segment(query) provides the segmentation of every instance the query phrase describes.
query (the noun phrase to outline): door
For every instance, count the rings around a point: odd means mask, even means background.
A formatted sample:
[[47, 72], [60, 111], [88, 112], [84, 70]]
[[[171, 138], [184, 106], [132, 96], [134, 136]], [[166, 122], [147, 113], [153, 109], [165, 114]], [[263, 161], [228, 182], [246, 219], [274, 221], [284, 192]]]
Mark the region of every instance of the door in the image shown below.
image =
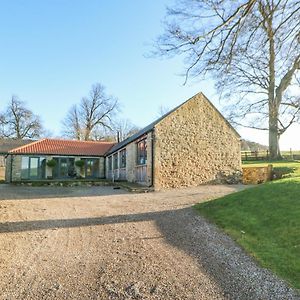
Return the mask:
[[37, 157], [30, 157], [29, 160], [29, 178], [32, 179], [38, 179], [39, 177], [39, 158]]
[[71, 158], [64, 157], [60, 158], [54, 158], [54, 159], [56, 162], [56, 164], [53, 170], [53, 177], [55, 178], [59, 178], [63, 179], [72, 178], [76, 176], [75, 168], [74, 163], [74, 158]]
[[88, 178], [97, 178], [99, 175], [99, 159], [86, 159], [85, 164], [85, 177]]

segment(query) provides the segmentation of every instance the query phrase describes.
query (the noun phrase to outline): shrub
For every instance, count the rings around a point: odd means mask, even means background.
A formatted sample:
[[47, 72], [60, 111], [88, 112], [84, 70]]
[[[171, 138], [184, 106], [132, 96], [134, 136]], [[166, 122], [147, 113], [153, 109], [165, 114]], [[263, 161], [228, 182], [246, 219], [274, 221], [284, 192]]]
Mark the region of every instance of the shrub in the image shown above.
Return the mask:
[[281, 179], [286, 177], [290, 177], [292, 173], [296, 172], [295, 171], [295, 168], [287, 167], [274, 167], [273, 170], [273, 179]]
[[84, 168], [83, 167], [85, 163], [84, 160], [77, 160], [76, 162], [75, 160], [75, 165], [80, 168]]
[[52, 168], [56, 166], [56, 161], [53, 159], [49, 160], [48, 160], [46, 164], [47, 164], [47, 166]]

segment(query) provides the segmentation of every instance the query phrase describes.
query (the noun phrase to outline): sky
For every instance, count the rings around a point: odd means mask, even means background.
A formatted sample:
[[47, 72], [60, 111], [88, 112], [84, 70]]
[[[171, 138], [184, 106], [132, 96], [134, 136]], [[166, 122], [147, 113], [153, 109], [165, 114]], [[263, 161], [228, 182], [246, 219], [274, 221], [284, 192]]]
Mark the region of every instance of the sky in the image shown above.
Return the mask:
[[[160, 105], [172, 109], [200, 91], [207, 95], [218, 109], [223, 110], [211, 81], [193, 82], [183, 85], [184, 79], [181, 75], [184, 69], [182, 58], [164, 59], [149, 57], [154, 39], [163, 32], [163, 20], [167, 5], [171, 4], [172, 0], [149, 1], [123, 0], [100, 1], [96, 0], [16, 0], [10, 1], [0, 0], [0, 111], [7, 104], [12, 95], [17, 95], [36, 114], [41, 116], [44, 127], [58, 137], [61, 133], [61, 123], [72, 104], [79, 103], [80, 99], [88, 94], [92, 84], [99, 82], [105, 86], [107, 93], [118, 97], [121, 104], [120, 117], [129, 119], [142, 128], [157, 118]], [[300, 138], [294, 138], [299, 136], [300, 126], [293, 126], [281, 139], [281, 149], [300, 149]], [[260, 131], [237, 128], [242, 137], [268, 145], [267, 134]]]

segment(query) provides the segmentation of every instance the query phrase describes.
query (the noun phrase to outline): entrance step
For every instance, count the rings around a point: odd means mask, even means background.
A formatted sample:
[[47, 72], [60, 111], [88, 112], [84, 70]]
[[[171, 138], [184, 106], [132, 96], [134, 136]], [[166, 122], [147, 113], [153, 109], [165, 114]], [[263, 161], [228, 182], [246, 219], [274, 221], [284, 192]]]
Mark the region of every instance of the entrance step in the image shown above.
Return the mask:
[[113, 183], [115, 187], [115, 188], [119, 187], [124, 189], [130, 192], [141, 193], [153, 192], [154, 190], [154, 188], [152, 187], [150, 187], [136, 183], [134, 183], [122, 181], [123, 182], [115, 182]]

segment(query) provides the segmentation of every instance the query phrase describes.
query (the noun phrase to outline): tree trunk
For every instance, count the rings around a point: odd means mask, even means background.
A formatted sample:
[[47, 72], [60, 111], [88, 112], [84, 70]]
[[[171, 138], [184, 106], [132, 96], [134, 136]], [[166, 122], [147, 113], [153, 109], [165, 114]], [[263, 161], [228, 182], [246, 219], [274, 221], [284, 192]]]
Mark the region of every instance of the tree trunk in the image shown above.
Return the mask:
[[273, 115], [273, 117], [270, 113], [269, 118], [269, 149], [270, 159], [280, 159], [281, 157], [280, 151], [279, 148], [279, 143], [278, 124], [277, 117]]
[[270, 7], [261, 7], [261, 10], [263, 17], [266, 17], [266, 22], [264, 26], [269, 39], [269, 83], [268, 92], [269, 114], [269, 154], [270, 159], [280, 159], [281, 157], [279, 149], [279, 141], [278, 120], [279, 106], [276, 101], [275, 96], [275, 46], [273, 26], [273, 13], [269, 11]]

